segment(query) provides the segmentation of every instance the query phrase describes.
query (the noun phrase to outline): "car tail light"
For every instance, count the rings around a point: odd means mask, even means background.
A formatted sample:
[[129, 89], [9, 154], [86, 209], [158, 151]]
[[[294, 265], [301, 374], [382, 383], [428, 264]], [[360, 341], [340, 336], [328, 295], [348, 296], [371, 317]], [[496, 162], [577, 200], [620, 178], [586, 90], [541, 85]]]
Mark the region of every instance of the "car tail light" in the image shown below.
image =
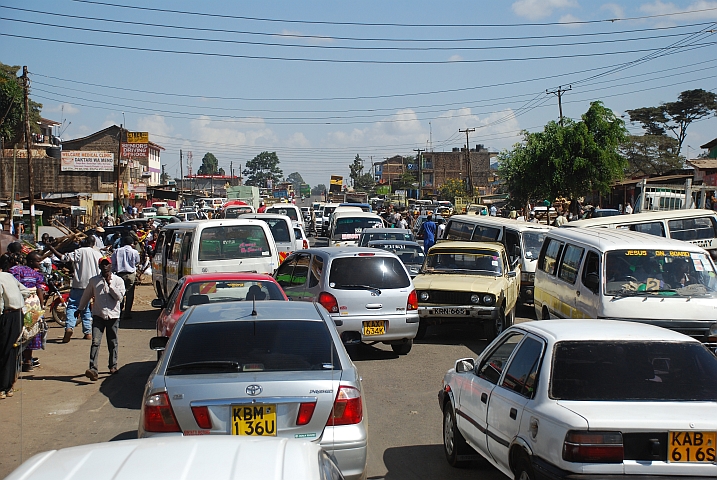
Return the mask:
[[360, 423], [362, 419], [362, 404], [360, 391], [354, 387], [346, 386], [340, 386], [336, 399], [327, 423], [327, 426], [347, 425]]
[[307, 240], [305, 239], [303, 239], [303, 249], [309, 249], [309, 244]]
[[418, 309], [418, 298], [417, 294], [415, 290], [412, 290], [408, 297], [407, 304], [407, 310], [409, 311]]
[[296, 423], [297, 426], [306, 425], [310, 422], [314, 412], [316, 406], [316, 402], [311, 402], [307, 403], [301, 403], [300, 405]]
[[336, 299], [332, 294], [325, 292], [321, 292], [318, 298], [318, 302], [331, 313], [339, 313], [338, 303]]
[[200, 407], [191, 407], [191, 409], [198, 426], [203, 429], [212, 429], [212, 424], [208, 408], [207, 406], [202, 406]]
[[375, 256], [375, 253], [360, 253], [356, 256], [363, 257], [368, 257]]
[[566, 434], [563, 449], [563, 458], [565, 461], [578, 463], [622, 463], [624, 456], [622, 434], [619, 432], [600, 432], [578, 431], [571, 431]]
[[168, 396], [166, 392], [162, 392], [150, 396], [145, 402], [143, 406], [144, 410], [144, 429], [149, 432], [180, 432], [181, 430], [177, 422], [170, 403]]

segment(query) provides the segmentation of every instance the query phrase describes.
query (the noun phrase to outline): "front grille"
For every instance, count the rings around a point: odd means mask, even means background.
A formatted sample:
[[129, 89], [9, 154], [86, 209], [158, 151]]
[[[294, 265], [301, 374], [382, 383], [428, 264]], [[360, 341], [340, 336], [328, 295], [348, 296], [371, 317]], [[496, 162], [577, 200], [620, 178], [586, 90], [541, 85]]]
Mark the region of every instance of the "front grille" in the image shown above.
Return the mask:
[[650, 432], [646, 433], [642, 432], [640, 433], [623, 433], [624, 458], [627, 460], [648, 461], [667, 461], [668, 439], [668, 432]]
[[470, 298], [473, 293], [471, 292], [461, 292], [428, 290], [429, 298], [427, 303], [446, 305], [456, 305], [469, 304], [471, 303]]

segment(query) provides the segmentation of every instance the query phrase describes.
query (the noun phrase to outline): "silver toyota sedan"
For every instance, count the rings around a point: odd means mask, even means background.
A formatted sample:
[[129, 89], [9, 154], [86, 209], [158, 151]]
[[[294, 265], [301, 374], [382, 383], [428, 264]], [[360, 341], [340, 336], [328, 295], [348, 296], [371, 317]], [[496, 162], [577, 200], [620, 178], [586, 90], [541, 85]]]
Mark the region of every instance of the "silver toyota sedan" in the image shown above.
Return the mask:
[[203, 435], [235, 435], [253, 437], [272, 436], [316, 441], [333, 457], [347, 480], [361, 478], [365, 474], [367, 453], [367, 434], [362, 387], [357, 369], [347, 354], [328, 312], [318, 303], [264, 301], [253, 304], [246, 302], [233, 302], [201, 305], [190, 308], [179, 320], [171, 337], [155, 337], [149, 342], [152, 349], [166, 351], [146, 383], [138, 431], [140, 437]]

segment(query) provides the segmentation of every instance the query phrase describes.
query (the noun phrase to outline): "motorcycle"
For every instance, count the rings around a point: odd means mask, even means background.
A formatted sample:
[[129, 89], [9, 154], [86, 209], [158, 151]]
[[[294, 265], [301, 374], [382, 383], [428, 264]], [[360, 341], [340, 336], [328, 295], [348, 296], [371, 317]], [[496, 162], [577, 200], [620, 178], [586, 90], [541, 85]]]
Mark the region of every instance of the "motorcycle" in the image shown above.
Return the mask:
[[55, 322], [64, 327], [66, 323], [66, 310], [69, 297], [69, 290], [66, 278], [54, 268], [51, 274], [46, 274], [46, 284], [49, 290], [49, 295], [47, 295], [45, 302], [45, 308], [49, 303], [51, 316]]

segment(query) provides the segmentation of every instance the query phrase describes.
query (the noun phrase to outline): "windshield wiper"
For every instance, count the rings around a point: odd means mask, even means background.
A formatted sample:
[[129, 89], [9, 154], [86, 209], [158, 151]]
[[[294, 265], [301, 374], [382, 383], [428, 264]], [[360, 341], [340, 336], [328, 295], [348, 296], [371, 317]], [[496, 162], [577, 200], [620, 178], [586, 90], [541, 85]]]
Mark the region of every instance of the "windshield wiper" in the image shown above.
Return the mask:
[[[375, 293], [379, 296], [381, 294], [381, 290], [379, 288], [368, 285], [357, 284], [353, 284], [351, 285], [340, 285], [340, 288], [353, 289], [363, 289], [368, 290]], [[335, 287], [339, 289], [339, 286]]]
[[167, 371], [170, 371], [184, 369], [230, 369], [234, 371], [239, 371], [239, 362], [233, 361], [202, 361], [198, 362], [191, 362], [168, 366]]

